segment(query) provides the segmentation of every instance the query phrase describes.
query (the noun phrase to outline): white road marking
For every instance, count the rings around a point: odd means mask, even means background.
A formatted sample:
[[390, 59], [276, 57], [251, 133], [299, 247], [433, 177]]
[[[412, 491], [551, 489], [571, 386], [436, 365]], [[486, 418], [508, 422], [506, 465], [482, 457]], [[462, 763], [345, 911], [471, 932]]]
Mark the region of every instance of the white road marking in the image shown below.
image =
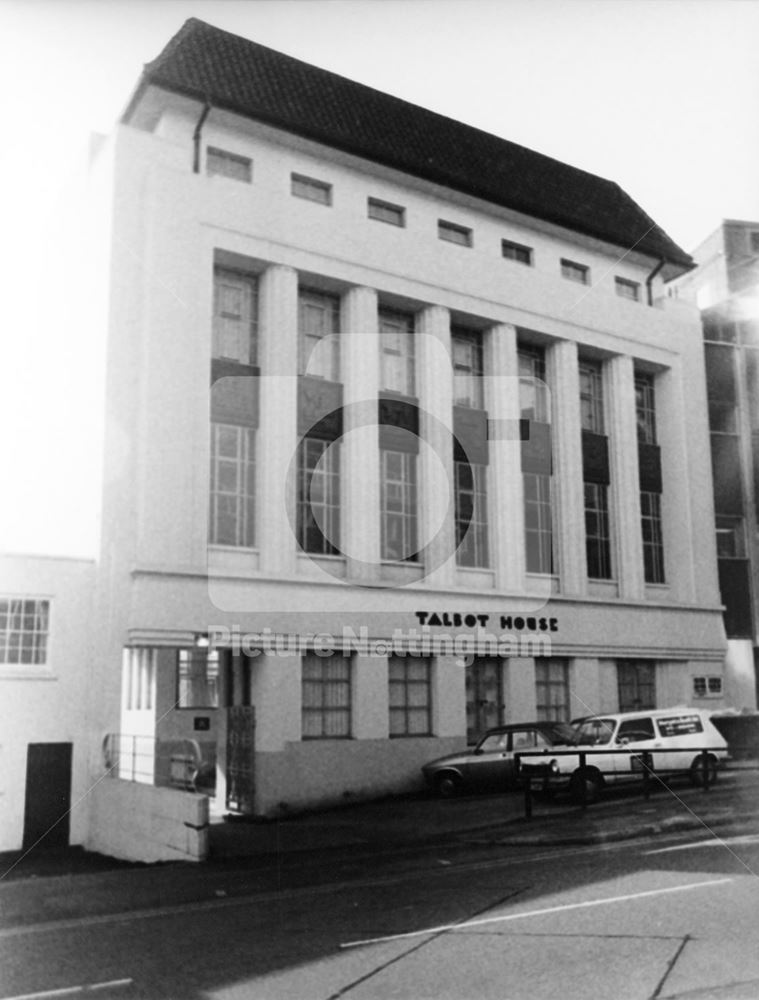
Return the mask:
[[726, 845], [759, 843], [759, 834], [751, 834], [715, 839], [714, 838], [682, 844], [669, 846], [664, 848], [643, 852], [645, 856], [705, 847], [723, 847]]
[[339, 946], [344, 949], [399, 940], [451, 931], [465, 930], [475, 927], [578, 909], [634, 900], [728, 883], [733, 878], [722, 878], [707, 881], [625, 895], [556, 906], [530, 911], [474, 920], [461, 923], [443, 925], [422, 930], [343, 943]]
[[134, 981], [130, 978], [121, 979], [92, 984], [87, 984], [50, 990], [24, 994], [11, 997], [2, 998], [2, 1000], [43, 1000], [46, 998], [70, 996], [78, 994], [85, 994], [108, 988], [112, 988], [129, 985]]

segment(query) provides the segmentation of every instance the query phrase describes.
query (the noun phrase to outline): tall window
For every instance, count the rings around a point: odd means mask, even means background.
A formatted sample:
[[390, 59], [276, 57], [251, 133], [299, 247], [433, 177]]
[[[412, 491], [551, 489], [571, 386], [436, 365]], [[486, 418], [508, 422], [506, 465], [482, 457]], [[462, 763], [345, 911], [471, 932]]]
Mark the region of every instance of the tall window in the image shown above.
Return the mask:
[[570, 717], [569, 684], [569, 666], [566, 661], [559, 659], [538, 659], [535, 664], [537, 719], [541, 721], [568, 721]]
[[483, 355], [481, 334], [477, 331], [471, 331], [461, 328], [451, 328], [451, 345], [454, 381], [454, 404], [482, 409], [484, 405], [483, 400]]
[[656, 444], [657, 439], [656, 428], [654, 377], [645, 373], [636, 373], [635, 381], [636, 412], [638, 441], [645, 444]]
[[618, 661], [617, 668], [619, 711], [623, 712], [654, 709], [656, 705], [655, 676], [655, 664], [643, 661]]
[[219, 651], [206, 648], [182, 649], [178, 650], [177, 673], [177, 708], [219, 708]]
[[392, 391], [408, 396], [413, 396], [415, 391], [414, 364], [414, 316], [390, 310], [383, 309], [379, 311], [380, 361], [380, 389]]
[[551, 476], [525, 472], [523, 476], [526, 558], [527, 572], [549, 574], [553, 572], [552, 491]]
[[127, 647], [123, 649], [122, 665], [124, 686], [123, 691], [123, 707], [129, 711], [149, 711], [154, 708], [155, 694], [156, 662], [156, 650], [148, 647]]
[[320, 377], [336, 382], [340, 380], [339, 335], [340, 303], [336, 296], [308, 290], [300, 290], [298, 299], [299, 313], [299, 373]]
[[383, 560], [417, 562], [417, 505], [416, 458], [414, 454], [383, 449], [380, 454], [381, 468], [380, 472], [381, 486], [381, 550]]
[[214, 274], [214, 304], [212, 353], [214, 358], [234, 360], [246, 364], [255, 365], [257, 357], [257, 283], [254, 276], [216, 267]]
[[716, 542], [718, 559], [746, 559], [746, 552], [745, 524], [742, 517], [718, 516], [716, 518]]
[[41, 665], [46, 664], [50, 605], [48, 600], [2, 597], [0, 601], [0, 664], [28, 664]]
[[431, 668], [429, 660], [425, 658], [408, 656], [403, 657], [391, 656], [388, 661], [389, 695], [389, 732], [391, 737], [428, 735], [432, 732], [431, 709]]
[[600, 364], [591, 362], [581, 362], [579, 366], [581, 425], [582, 429], [598, 434], [604, 434], [603, 392], [602, 371]]
[[[527, 572], [549, 574], [553, 572], [552, 501], [551, 475], [543, 472], [523, 471], [523, 485], [526, 559]], [[534, 423], [550, 424], [550, 401], [546, 378], [545, 350], [537, 345], [521, 344], [518, 350], [520, 417], [522, 421], [528, 421], [530, 436], [538, 433]]]
[[297, 520], [298, 540], [301, 548], [306, 552], [318, 554], [335, 554], [339, 551], [340, 511], [340, 461], [339, 444], [306, 437], [300, 443], [299, 452], [298, 516]]
[[489, 565], [488, 542], [487, 491], [487, 465], [459, 461], [455, 463], [455, 486], [456, 537], [457, 545], [456, 561], [460, 566], [485, 568]]
[[304, 739], [319, 738], [349, 738], [351, 734], [351, 705], [352, 699], [351, 676], [351, 662], [348, 657], [337, 654], [326, 656], [317, 656], [314, 652], [303, 656], [302, 667], [302, 735]]
[[211, 455], [209, 521], [209, 544], [252, 547], [255, 543], [255, 431], [248, 427], [219, 423], [211, 423]]
[[644, 578], [647, 583], [665, 583], [661, 506], [661, 497], [658, 493], [646, 491], [640, 492], [644, 569]]
[[612, 579], [611, 548], [608, 503], [608, 491], [605, 485], [585, 482], [584, 486], [587, 571], [590, 579]]

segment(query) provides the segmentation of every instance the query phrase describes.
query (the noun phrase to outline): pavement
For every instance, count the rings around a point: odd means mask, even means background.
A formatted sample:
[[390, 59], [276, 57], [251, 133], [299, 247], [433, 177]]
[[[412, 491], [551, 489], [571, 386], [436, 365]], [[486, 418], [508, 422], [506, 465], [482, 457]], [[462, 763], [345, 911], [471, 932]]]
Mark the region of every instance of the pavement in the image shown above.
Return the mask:
[[25, 925], [119, 912], [188, 904], [220, 896], [272, 892], [314, 881], [340, 880], [362, 865], [365, 869], [418, 857], [427, 852], [512, 849], [543, 845], [590, 844], [700, 830], [705, 837], [740, 833], [759, 834], [759, 762], [750, 762], [721, 773], [718, 783], [705, 792], [686, 783], [657, 788], [647, 801], [637, 787], [613, 792], [584, 810], [565, 799], [549, 800], [534, 797], [532, 818], [526, 818], [524, 795], [517, 793], [439, 800], [424, 796], [391, 798], [268, 822], [246, 822], [215, 816], [211, 831], [211, 856], [204, 865], [174, 864], [144, 865], [122, 862], [75, 848], [56, 853], [0, 854], [0, 934]]

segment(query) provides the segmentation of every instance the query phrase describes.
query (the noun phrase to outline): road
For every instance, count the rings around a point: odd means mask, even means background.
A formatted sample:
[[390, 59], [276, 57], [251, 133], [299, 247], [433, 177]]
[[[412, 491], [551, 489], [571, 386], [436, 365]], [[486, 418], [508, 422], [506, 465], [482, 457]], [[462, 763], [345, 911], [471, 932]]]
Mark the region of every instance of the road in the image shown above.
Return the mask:
[[[339, 881], [324, 874], [281, 889], [263, 888], [254, 873], [233, 870], [192, 872], [186, 899], [139, 910], [135, 896], [115, 898], [88, 914], [71, 902], [71, 916], [61, 918], [63, 901], [49, 900], [56, 918], [0, 930], [0, 999], [95, 996], [108, 1000], [314, 1000], [407, 998], [528, 1000], [608, 998], [615, 1000], [753, 1000], [759, 997], [759, 834], [716, 837], [702, 833], [681, 837], [660, 837], [604, 846], [569, 848], [462, 847], [364, 865]], [[122, 879], [151, 877], [139, 871], [119, 875]]]

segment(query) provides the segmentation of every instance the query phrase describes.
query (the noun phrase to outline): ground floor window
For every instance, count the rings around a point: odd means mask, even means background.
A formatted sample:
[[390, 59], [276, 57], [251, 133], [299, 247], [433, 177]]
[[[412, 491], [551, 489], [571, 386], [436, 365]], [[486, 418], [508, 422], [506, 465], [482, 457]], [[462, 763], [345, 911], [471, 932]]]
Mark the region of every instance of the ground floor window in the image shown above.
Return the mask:
[[563, 659], [539, 659], [535, 665], [536, 691], [536, 702], [537, 720], [542, 721], [569, 721], [570, 717], [569, 682], [569, 664]]
[[319, 738], [348, 738], [351, 734], [351, 661], [348, 657], [337, 654], [319, 656], [314, 653], [308, 653], [303, 657], [302, 668], [302, 735], [304, 739]]
[[209, 544], [245, 547], [253, 547], [255, 543], [255, 430], [247, 427], [220, 423], [211, 423], [211, 454], [209, 512]]
[[123, 708], [129, 711], [149, 711], [154, 708], [155, 696], [156, 662], [156, 649], [145, 647], [130, 647], [123, 650]]
[[431, 665], [429, 660], [421, 657], [403, 656], [390, 656], [388, 663], [389, 699], [389, 732], [391, 737], [430, 735], [432, 729], [431, 712]]
[[219, 651], [206, 648], [197, 649], [182, 649], [178, 651], [177, 666], [177, 708], [219, 708]]
[[617, 672], [619, 711], [624, 712], [653, 709], [656, 707], [655, 675], [655, 664], [644, 661], [617, 661]]
[[471, 664], [466, 667], [466, 704], [467, 740], [469, 744], [475, 743], [486, 730], [503, 723], [504, 714], [503, 693], [503, 663], [497, 658], [475, 658]]

